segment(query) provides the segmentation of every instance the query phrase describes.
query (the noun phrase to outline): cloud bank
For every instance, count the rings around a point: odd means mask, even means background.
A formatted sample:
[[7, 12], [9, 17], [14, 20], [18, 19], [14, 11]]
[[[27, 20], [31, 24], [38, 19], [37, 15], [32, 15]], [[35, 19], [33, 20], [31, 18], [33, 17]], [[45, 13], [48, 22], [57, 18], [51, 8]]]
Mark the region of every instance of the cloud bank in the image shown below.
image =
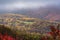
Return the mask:
[[22, 8], [26, 9], [31, 8], [36, 8], [43, 7], [47, 5], [52, 5], [53, 4], [58, 5], [59, 3], [60, 5], [59, 0], [0, 0], [0, 10], [3, 10], [1, 11], [5, 10], [9, 11], [19, 9], [24, 9]]

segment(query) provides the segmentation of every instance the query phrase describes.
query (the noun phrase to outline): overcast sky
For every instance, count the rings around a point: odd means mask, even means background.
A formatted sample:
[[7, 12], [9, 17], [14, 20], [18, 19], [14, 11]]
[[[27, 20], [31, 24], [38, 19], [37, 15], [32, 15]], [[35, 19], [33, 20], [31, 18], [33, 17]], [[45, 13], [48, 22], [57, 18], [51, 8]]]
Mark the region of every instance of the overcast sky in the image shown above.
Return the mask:
[[25, 8], [34, 8], [43, 7], [47, 5], [52, 5], [52, 4], [56, 5], [60, 4], [60, 0], [0, 0], [0, 10], [12, 10]]

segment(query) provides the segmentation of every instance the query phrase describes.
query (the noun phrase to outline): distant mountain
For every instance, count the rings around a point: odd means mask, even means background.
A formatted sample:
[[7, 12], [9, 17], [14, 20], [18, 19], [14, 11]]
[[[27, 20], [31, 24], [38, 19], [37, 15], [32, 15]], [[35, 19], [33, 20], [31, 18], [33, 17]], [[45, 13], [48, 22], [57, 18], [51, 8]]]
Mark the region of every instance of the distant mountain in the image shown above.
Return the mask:
[[12, 11], [13, 13], [17, 13], [26, 15], [32, 17], [44, 19], [46, 20], [47, 18], [47, 20], [56, 21], [60, 21], [60, 6], [56, 5], [49, 5], [51, 6], [42, 7], [35, 9], [28, 9], [16, 10]]
[[21, 14], [31, 17], [38, 18], [46, 20], [48, 20], [60, 22], [60, 5], [49, 5], [42, 7], [38, 8], [26, 9], [21, 9], [9, 10], [11, 11], [7, 10], [9, 11], [5, 10], [0, 10], [0, 14], [4, 13], [2, 14], [6, 13], [10, 13]]

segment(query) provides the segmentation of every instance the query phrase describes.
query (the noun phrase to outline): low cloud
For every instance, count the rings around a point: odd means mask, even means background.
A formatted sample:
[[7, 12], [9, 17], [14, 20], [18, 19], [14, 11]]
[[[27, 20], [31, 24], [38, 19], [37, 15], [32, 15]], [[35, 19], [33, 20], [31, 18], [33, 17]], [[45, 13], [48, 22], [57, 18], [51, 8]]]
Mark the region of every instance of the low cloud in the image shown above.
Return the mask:
[[58, 1], [54, 0], [0, 0], [0, 10], [4, 10], [11, 11], [17, 9], [24, 9], [22, 8], [26, 9], [31, 8], [36, 8], [43, 7], [47, 5], [53, 4], [57, 4], [55, 5], [59, 4], [59, 0]]

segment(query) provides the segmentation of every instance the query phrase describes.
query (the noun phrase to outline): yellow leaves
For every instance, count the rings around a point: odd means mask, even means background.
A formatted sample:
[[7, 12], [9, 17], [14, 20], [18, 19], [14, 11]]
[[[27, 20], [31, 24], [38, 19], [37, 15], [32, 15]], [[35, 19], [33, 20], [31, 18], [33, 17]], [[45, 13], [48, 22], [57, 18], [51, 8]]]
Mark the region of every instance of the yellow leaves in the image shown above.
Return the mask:
[[34, 20], [36, 18], [21, 18], [24, 20]]

